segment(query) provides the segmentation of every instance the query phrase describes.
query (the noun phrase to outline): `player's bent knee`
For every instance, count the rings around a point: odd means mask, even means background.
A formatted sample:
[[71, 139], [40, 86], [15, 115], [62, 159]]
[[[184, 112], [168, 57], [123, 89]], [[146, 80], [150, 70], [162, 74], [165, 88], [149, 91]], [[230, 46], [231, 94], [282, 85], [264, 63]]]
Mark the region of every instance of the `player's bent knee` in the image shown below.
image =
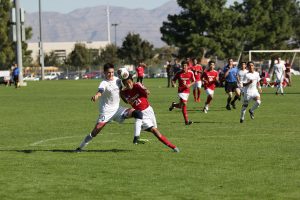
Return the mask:
[[261, 104], [261, 100], [258, 100], [256, 101], [259, 106]]
[[132, 116], [137, 119], [143, 119], [143, 113], [142, 112], [138, 110], [134, 110], [132, 113]]

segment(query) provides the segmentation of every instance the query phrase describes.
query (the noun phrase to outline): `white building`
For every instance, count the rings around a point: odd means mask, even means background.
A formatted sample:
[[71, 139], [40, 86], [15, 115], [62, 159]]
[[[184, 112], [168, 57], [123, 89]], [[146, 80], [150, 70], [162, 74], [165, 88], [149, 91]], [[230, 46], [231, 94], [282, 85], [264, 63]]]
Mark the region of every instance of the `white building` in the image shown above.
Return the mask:
[[[47, 54], [51, 52], [52, 51], [56, 52], [55, 53], [60, 59], [65, 60], [69, 53], [70, 53], [74, 50], [75, 44], [81, 43], [79, 44], [84, 44], [86, 48], [90, 49], [97, 49], [104, 48], [110, 43], [107, 41], [78, 41], [76, 42], [44, 42], [43, 45], [44, 54]], [[36, 43], [28, 43], [28, 50], [31, 50], [32, 52], [31, 56], [35, 61], [38, 57], [39, 53], [39, 44], [38, 42]]]

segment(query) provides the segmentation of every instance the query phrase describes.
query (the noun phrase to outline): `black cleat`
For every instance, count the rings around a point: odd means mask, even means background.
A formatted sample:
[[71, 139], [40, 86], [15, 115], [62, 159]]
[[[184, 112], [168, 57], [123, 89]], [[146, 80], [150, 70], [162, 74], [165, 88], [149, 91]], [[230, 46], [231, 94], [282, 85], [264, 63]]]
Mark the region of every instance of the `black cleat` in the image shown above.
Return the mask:
[[252, 119], [254, 119], [254, 112], [249, 109], [250, 117]]
[[240, 119], [240, 123], [243, 123], [244, 121], [244, 119]]
[[175, 102], [172, 102], [170, 108], [169, 106], [169, 111], [171, 111], [175, 108], [174, 107]]
[[78, 153], [82, 152], [82, 149], [79, 147], [75, 149], [74, 152]]
[[193, 122], [189, 120], [186, 122], [185, 121], [185, 125], [191, 125]]
[[231, 108], [229, 104], [227, 104], [226, 107], [227, 110], [231, 110]]

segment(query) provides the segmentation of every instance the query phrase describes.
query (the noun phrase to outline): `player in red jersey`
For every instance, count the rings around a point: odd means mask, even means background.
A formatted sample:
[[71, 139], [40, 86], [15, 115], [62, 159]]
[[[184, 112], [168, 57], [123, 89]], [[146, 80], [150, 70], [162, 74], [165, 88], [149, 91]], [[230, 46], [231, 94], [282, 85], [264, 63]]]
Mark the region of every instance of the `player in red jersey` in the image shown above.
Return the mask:
[[180, 100], [179, 103], [172, 102], [171, 106], [169, 108], [170, 112], [171, 111], [175, 108], [181, 108], [185, 122], [186, 125], [189, 125], [193, 123], [192, 121], [188, 120], [187, 105], [187, 103], [190, 91], [190, 87], [194, 85], [195, 81], [195, 78], [193, 73], [189, 70], [188, 69], [188, 63], [185, 61], [183, 61], [181, 67], [182, 65], [182, 70], [177, 73], [176, 74], [172, 80], [172, 82], [175, 86], [175, 84], [178, 79], [178, 95]]
[[200, 90], [202, 85], [201, 78], [203, 71], [202, 66], [200, 64], [201, 59], [194, 59], [194, 65], [191, 70], [194, 74], [195, 78], [195, 84], [193, 86], [193, 91], [194, 101], [196, 102], [200, 102], [200, 98], [201, 90]]
[[139, 137], [141, 129], [145, 130], [146, 131], [151, 132], [163, 143], [174, 150], [174, 152], [179, 152], [179, 149], [174, 145], [163, 135], [160, 132], [157, 128], [156, 118], [153, 110], [148, 101], [148, 95], [151, 93], [140, 83], [134, 83], [131, 75], [126, 79], [122, 80], [123, 83], [125, 87], [120, 91], [121, 97], [125, 103], [129, 103], [135, 110], [138, 110], [142, 112], [143, 116], [141, 120], [139, 119], [136, 120], [136, 123], [140, 123], [140, 126], [135, 126], [140, 128], [139, 130], [135, 130], [135, 134], [133, 142], [136, 143], [139, 139]]
[[215, 63], [214, 61], [210, 61], [209, 64], [209, 69], [204, 71], [202, 78], [204, 84], [204, 88], [206, 92], [207, 96], [207, 101], [206, 99], [205, 105], [203, 109], [203, 112], [206, 113], [208, 112], [209, 106], [213, 98], [214, 92], [216, 85], [217, 81], [219, 81], [219, 75], [217, 71], [215, 69], [214, 71]]
[[144, 73], [144, 72], [146, 65], [144, 63], [140, 62], [138, 66], [136, 67], [137, 81], [138, 82], [143, 83]]

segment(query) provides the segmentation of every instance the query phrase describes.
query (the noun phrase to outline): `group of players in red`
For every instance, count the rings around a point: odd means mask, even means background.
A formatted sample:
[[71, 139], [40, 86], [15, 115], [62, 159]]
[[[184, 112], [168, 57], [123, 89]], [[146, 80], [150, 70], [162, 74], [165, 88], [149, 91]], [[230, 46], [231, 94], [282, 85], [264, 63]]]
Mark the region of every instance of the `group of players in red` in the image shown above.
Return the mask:
[[204, 88], [206, 92], [207, 96], [203, 110], [204, 113], [207, 113], [208, 110], [214, 95], [214, 91], [216, 86], [216, 84], [219, 80], [219, 73], [215, 69], [215, 62], [211, 60], [208, 64], [208, 69], [204, 70], [200, 64], [199, 60], [195, 59], [194, 60], [188, 59], [181, 62], [182, 70], [175, 74], [172, 80], [174, 86], [178, 81], [178, 92], [179, 102], [177, 103], [173, 102], [169, 108], [170, 112], [175, 108], [181, 109], [184, 119], [186, 125], [190, 125], [194, 122], [188, 119], [187, 107], [187, 103], [190, 92], [190, 88], [193, 88], [194, 101], [200, 102], [200, 97], [201, 91], [200, 89], [203, 83]]

